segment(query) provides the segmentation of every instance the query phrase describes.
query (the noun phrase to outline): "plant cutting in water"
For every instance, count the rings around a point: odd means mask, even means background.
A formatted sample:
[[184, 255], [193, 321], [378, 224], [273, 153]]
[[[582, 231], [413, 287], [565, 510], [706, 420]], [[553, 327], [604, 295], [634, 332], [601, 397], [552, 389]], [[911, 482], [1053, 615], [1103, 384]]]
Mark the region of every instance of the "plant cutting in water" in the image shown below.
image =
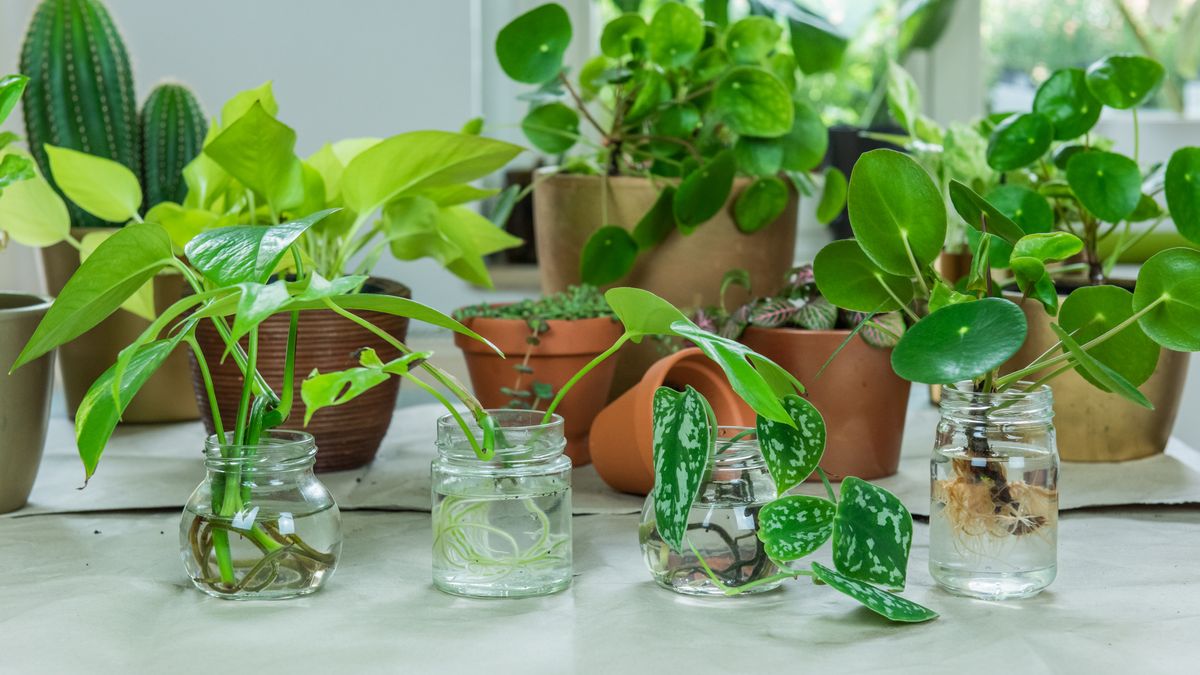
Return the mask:
[[[733, 202], [733, 216], [740, 230], [750, 235], [778, 219], [790, 200], [788, 181], [805, 195], [814, 192], [808, 173], [820, 165], [828, 144], [827, 132], [816, 111], [796, 93], [797, 57], [782, 46], [783, 27], [767, 16], [751, 16], [729, 24], [724, 2], [707, 3], [704, 17], [683, 3], [662, 3], [649, 20], [630, 12], [609, 21], [600, 35], [600, 54], [588, 61], [572, 79], [563, 68], [563, 57], [573, 35], [567, 10], [555, 3], [544, 4], [512, 20], [496, 37], [496, 56], [505, 73], [515, 81], [538, 87], [522, 97], [531, 107], [520, 126], [532, 144], [545, 152], [563, 157], [559, 171], [606, 176], [642, 176], [660, 185], [658, 198], [632, 232], [608, 224], [595, 231], [581, 252], [580, 271], [583, 282], [602, 285], [618, 281], [628, 275], [640, 253], [651, 250], [674, 232], [686, 235], [714, 217], [727, 203], [737, 174], [755, 179]], [[842, 191], [826, 192], [831, 205], [821, 211], [831, 218], [841, 210]], [[567, 159], [566, 153], [581, 145], [588, 151]]]
[[1136, 389], [1153, 373], [1161, 347], [1182, 351], [1200, 351], [1200, 284], [1200, 251], [1181, 248], [1164, 250], [1144, 263], [1134, 293], [1114, 286], [1088, 286], [1073, 291], [1058, 309], [1057, 300], [1046, 309], [1058, 312], [1053, 329], [1060, 339], [1047, 353], [1002, 375], [1001, 369], [1026, 341], [1026, 316], [1015, 302], [997, 296], [988, 263], [993, 240], [1012, 248], [1012, 260], [1029, 260], [1028, 296], [1050, 280], [1045, 263], [1067, 259], [1082, 250], [1084, 242], [1069, 232], [1026, 233], [992, 203], [972, 192], [966, 194], [975, 212], [965, 220], [981, 234], [970, 275], [959, 284], [941, 277], [932, 267], [946, 237], [946, 206], [938, 189], [924, 169], [912, 158], [887, 149], [866, 153], [855, 167], [849, 186], [849, 212], [856, 239], [829, 243], [814, 260], [816, 284], [826, 299], [844, 309], [870, 313], [902, 311], [910, 324], [892, 352], [892, 367], [903, 379], [930, 384], [964, 384], [979, 395], [961, 459], [955, 462], [956, 478], [949, 484], [935, 487], [935, 493], [950, 495], [967, 491], [954, 500], [957, 530], [975, 530], [979, 519], [999, 519], [1008, 535], [1025, 536], [1054, 521], [1048, 510], [1056, 509], [1057, 495], [1031, 495], [1027, 486], [1010, 482], [1003, 469], [986, 460], [993, 456], [986, 419], [1017, 399], [988, 405], [989, 395], [1007, 392], [1034, 392], [1055, 377], [1074, 369], [1103, 392], [1119, 395], [1148, 408], [1152, 404]]

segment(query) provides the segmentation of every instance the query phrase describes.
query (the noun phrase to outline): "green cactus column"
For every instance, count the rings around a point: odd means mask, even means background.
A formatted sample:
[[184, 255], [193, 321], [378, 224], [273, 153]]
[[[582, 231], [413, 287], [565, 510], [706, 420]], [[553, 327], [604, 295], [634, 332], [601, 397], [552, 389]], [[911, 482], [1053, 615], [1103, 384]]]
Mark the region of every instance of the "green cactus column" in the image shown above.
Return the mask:
[[204, 114], [196, 98], [186, 87], [176, 84], [161, 84], [153, 90], [143, 105], [141, 117], [141, 140], [143, 149], [142, 174], [143, 191], [147, 208], [164, 201], [181, 203], [186, 195], [187, 188], [182, 176], [182, 170], [201, 150], [207, 129]]
[[[133, 79], [125, 47], [106, 9], [96, 0], [43, 0], [33, 16], [22, 49], [20, 70], [31, 78], [22, 103], [30, 148], [43, 173], [49, 175], [44, 143], [61, 146], [116, 160], [140, 175], [141, 153]], [[101, 226], [106, 224], [71, 204], [72, 223], [77, 226]]]

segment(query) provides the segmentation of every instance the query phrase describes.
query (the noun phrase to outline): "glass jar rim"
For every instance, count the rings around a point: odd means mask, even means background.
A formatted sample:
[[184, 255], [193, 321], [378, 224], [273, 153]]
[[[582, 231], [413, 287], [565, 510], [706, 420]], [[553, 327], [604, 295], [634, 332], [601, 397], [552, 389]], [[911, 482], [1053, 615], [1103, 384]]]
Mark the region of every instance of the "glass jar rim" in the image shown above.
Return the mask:
[[[441, 458], [456, 461], [476, 462], [511, 466], [540, 463], [562, 456], [566, 446], [564, 417], [552, 413], [549, 422], [541, 423], [545, 411], [526, 409], [499, 408], [485, 410], [497, 423], [497, 431], [516, 436], [528, 435], [529, 440], [538, 439], [537, 451], [531, 451], [531, 443], [517, 442], [507, 446], [497, 442], [492, 460], [480, 460], [471, 446], [466, 440], [466, 433], [453, 414], [445, 414], [437, 420], [437, 446]], [[482, 433], [476, 421], [469, 415], [463, 415], [468, 427], [473, 431], [477, 442], [481, 440]]]
[[[288, 429], [273, 429], [266, 432], [257, 444], [238, 444], [226, 442], [215, 434], [206, 437], [204, 453], [206, 467], [215, 470], [227, 470], [233, 468], [255, 471], [275, 471], [308, 467], [314, 465], [317, 449], [314, 437], [306, 432]], [[234, 432], [226, 432], [224, 439], [231, 440]]]
[[[725, 467], [733, 467], [754, 468], [765, 465], [765, 459], [762, 455], [755, 427], [748, 427], [728, 425], [719, 425], [717, 431], [716, 448], [710, 462], [714, 468]], [[752, 432], [734, 442], [730, 443], [728, 439], [746, 431]]]
[[1011, 388], [998, 392], [976, 392], [969, 381], [943, 385], [939, 407], [944, 415], [988, 418], [993, 417], [1011, 420], [1020, 417], [1030, 421], [1047, 420], [1053, 417], [1053, 392], [1048, 385], [1042, 384], [1031, 390], [1027, 388], [1035, 383], [1027, 381], [1019, 381]]

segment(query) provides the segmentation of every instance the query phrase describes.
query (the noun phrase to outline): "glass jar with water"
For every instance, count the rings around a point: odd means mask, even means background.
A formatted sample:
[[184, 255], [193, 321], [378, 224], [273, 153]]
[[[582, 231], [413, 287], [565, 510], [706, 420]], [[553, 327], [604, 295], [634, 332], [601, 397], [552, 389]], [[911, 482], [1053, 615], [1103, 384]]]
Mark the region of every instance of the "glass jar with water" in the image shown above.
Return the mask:
[[[572, 581], [572, 569], [570, 459], [564, 455], [563, 417], [552, 415], [548, 423], [542, 423], [543, 412], [526, 410], [491, 410], [496, 426], [495, 457], [486, 461], [478, 459], [464, 431], [450, 414], [438, 420], [437, 449], [439, 454], [432, 467], [433, 582], [438, 589], [456, 595], [488, 597], [520, 597], [550, 594], [567, 588]], [[480, 439], [483, 433], [473, 425], [470, 431]]]
[[[647, 497], [643, 508], [639, 536], [645, 562], [656, 582], [663, 587], [688, 595], [724, 595], [724, 590], [714, 583], [704, 565], [726, 586], [736, 588], [775, 575], [779, 570], [770, 560], [757, 536], [757, 518], [761, 507], [776, 498], [776, 486], [767, 469], [753, 430], [736, 427], [719, 427], [716, 449], [698, 496], [691, 509], [682, 553], [673, 551], [662, 538], [656, 526], [653, 496]], [[753, 593], [771, 590], [782, 584], [781, 580], [756, 586], [744, 592]]]
[[1032, 596], [1047, 587], [1056, 576], [1059, 460], [1056, 447], [1051, 390], [1044, 385], [1028, 391], [1022, 384], [1000, 393], [977, 393], [967, 384], [945, 386], [940, 404], [941, 416], [931, 462], [930, 573], [940, 586], [953, 593], [984, 599], [1005, 599]]

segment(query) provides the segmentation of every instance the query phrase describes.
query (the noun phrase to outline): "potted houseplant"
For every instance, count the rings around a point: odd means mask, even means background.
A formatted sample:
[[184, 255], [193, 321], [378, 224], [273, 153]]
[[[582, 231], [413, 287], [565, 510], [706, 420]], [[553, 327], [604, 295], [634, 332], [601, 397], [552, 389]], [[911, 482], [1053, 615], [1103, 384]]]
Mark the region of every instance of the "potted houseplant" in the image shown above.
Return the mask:
[[[796, 223], [797, 191], [814, 191], [808, 174], [822, 162], [828, 141], [824, 124], [808, 102], [795, 97], [796, 61], [780, 44], [783, 29], [770, 18], [755, 15], [730, 24], [705, 23], [702, 16], [684, 4], [664, 3], [648, 18], [629, 12], [605, 25], [599, 51], [574, 78], [564, 71], [561, 57], [572, 39], [572, 26], [563, 7], [550, 2], [513, 19], [496, 37], [496, 55], [505, 73], [515, 81], [538, 86], [521, 126], [530, 142], [543, 152], [560, 157], [559, 166], [538, 171], [533, 189], [535, 229], [543, 292], [553, 293], [580, 282], [601, 286], [619, 282], [645, 288], [682, 307], [716, 303], [721, 272], [735, 268], [762, 270], [764, 279], [779, 280], [792, 263]], [[658, 355], [650, 348], [623, 355], [614, 391], [626, 390]]]
[[[548, 406], [557, 392], [577, 370], [608, 348], [622, 332], [602, 294], [590, 286], [573, 287], [543, 298], [502, 305], [481, 304], [457, 309], [452, 315], [508, 355], [507, 359], [467, 336], [455, 336], [456, 345], [463, 351], [475, 394], [485, 407], [540, 410]], [[571, 395], [563, 400], [559, 408], [565, 424], [566, 452], [576, 466], [589, 463], [588, 432], [596, 415], [605, 404], [616, 361], [606, 361], [577, 386]]]
[[[866, 153], [856, 166], [849, 184], [849, 208], [856, 239], [828, 244], [814, 260], [815, 282], [826, 299], [841, 308], [862, 312], [903, 311], [910, 324], [890, 356], [895, 373], [913, 382], [947, 385], [934, 455], [931, 515], [931, 574], [951, 592], [990, 598], [1019, 597], [1040, 591], [1053, 580], [1057, 495], [1052, 395], [1045, 383], [1078, 370], [1106, 396], [1119, 396], [1146, 408], [1154, 405], [1136, 388], [1136, 372], [1145, 365], [1142, 354], [1110, 347], [1135, 339], [1176, 350], [1198, 351], [1195, 277], [1200, 273], [1200, 251], [1178, 248], [1159, 252], [1142, 267], [1135, 292], [1108, 285], [1080, 287], [1068, 296], [1051, 329], [1058, 339], [1049, 349], [1006, 373], [1001, 370], [1027, 342], [1028, 321], [1017, 301], [995, 296], [988, 263], [993, 235], [1012, 248], [1011, 260], [1028, 259], [1043, 266], [1042, 276], [1033, 278], [1031, 261], [1021, 286], [1030, 290], [1052, 284], [1044, 265], [1076, 255], [1085, 245], [1070, 232], [1025, 233], [989, 202], [963, 186], [959, 190], [978, 211], [963, 219], [986, 236], [980, 237], [970, 275], [957, 287], [931, 269], [946, 237], [946, 204], [928, 173], [913, 158], [887, 149]], [[1012, 557], [988, 555], [984, 551], [1009, 551]]]
[[[184, 86], [165, 82], [153, 88], [139, 111], [128, 56], [118, 30], [101, 1], [42, 0], [33, 14], [21, 52], [20, 67], [31, 78], [22, 105], [29, 150], [43, 176], [65, 201], [65, 209], [57, 205], [37, 210], [26, 193], [42, 191], [40, 182], [28, 184], [8, 206], [0, 204], [6, 228], [42, 226], [39, 235], [25, 240], [41, 248], [48, 292], [58, 294], [85, 255], [122, 225], [111, 212], [89, 213], [53, 178], [49, 146], [88, 153], [120, 163], [138, 176], [144, 198], [143, 213], [160, 202], [180, 199], [183, 187], [181, 170], [198, 152], [206, 131], [205, 115], [194, 95]], [[156, 314], [181, 296], [185, 286], [177, 273], [156, 277], [136, 299], [76, 341], [62, 346], [60, 358], [68, 414], [74, 414], [91, 382], [114, 360], [120, 348], [144, 329]], [[143, 389], [143, 394], [126, 409], [125, 422], [159, 422], [197, 418], [197, 408], [186, 387], [177, 386], [189, 378], [186, 355], [177, 352]], [[51, 218], [61, 221], [64, 211], [69, 213], [69, 229], [43, 222]]]
[[[312, 472], [315, 450], [310, 434], [279, 429], [293, 413], [297, 314], [319, 308], [347, 312], [355, 308], [420, 320], [453, 330], [469, 331], [451, 318], [405, 298], [357, 292], [367, 279], [361, 275], [327, 279], [304, 265], [297, 239], [334, 212], [324, 209], [298, 221], [269, 226], [234, 225], [215, 228], [194, 236], [178, 258], [167, 229], [152, 219], [126, 226], [102, 243], [70, 279], [17, 358], [13, 369], [24, 367], [102, 321], [164, 267], [175, 268], [194, 291], [161, 313], [93, 384], [76, 414], [76, 435], [86, 479], [90, 479], [125, 406], [174, 350], [186, 344], [197, 360], [208, 399], [215, 399], [214, 383], [196, 333], [199, 323], [212, 323], [224, 340], [234, 363], [246, 374], [236, 415], [224, 416], [215, 404], [210, 407], [216, 432], [208, 437], [205, 454], [208, 477], [195, 491], [183, 514], [180, 533], [182, 558], [195, 586], [207, 593], [224, 598], [287, 598], [319, 590], [334, 571], [341, 546], [340, 517], [331, 497]], [[403, 356], [385, 363], [369, 348], [360, 357], [386, 378], [395, 373], [430, 389], [438, 400], [447, 400], [416, 375], [418, 369], [445, 386], [481, 419], [482, 407], [449, 377], [426, 360], [429, 354], [412, 352], [388, 335]], [[282, 312], [292, 317], [284, 360], [285, 386], [276, 390], [260, 375], [260, 326], [269, 316]], [[307, 418], [319, 407], [353, 400], [362, 377], [353, 382], [320, 380], [306, 390]], [[138, 206], [133, 182], [103, 197], [125, 205], [133, 216]], [[297, 268], [294, 278], [269, 281], [283, 257], [291, 256]], [[356, 318], [383, 335], [388, 334], [362, 317]], [[242, 351], [238, 339], [248, 335], [248, 348]], [[462, 415], [451, 407], [452, 416], [465, 425]], [[482, 454], [489, 452], [490, 441], [477, 449]], [[92, 210], [96, 205], [86, 200], [80, 205]]]
[[891, 372], [890, 351], [905, 328], [903, 317], [895, 312], [876, 314], [868, 325], [859, 327], [867, 315], [838, 309], [821, 295], [815, 284], [811, 264], [791, 270], [782, 289], [775, 296], [758, 298], [731, 311], [722, 306], [708, 309], [697, 315], [697, 324], [739, 341], [787, 369], [807, 386], [807, 400], [819, 410], [826, 421], [827, 441], [821, 466], [824, 471], [838, 479], [847, 475], [869, 480], [892, 475], [898, 469], [910, 384]]

